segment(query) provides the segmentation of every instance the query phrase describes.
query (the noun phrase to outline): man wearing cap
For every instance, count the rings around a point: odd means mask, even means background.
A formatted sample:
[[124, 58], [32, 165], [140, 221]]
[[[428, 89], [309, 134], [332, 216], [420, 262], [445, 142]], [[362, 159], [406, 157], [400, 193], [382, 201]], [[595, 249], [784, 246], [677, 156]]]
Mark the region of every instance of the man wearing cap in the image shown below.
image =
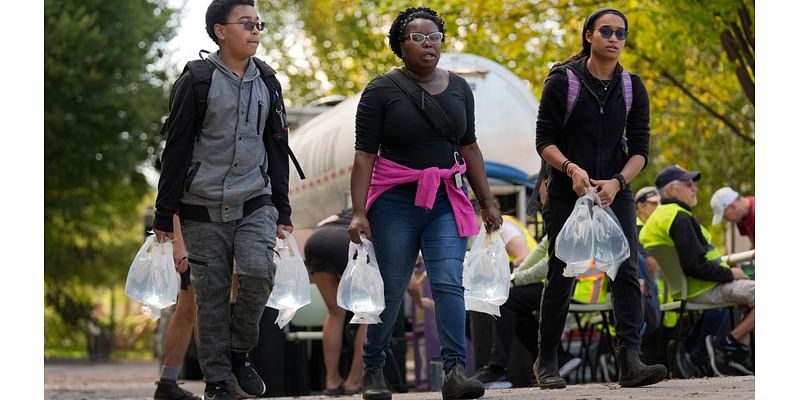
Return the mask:
[[688, 298], [694, 302], [709, 304], [746, 304], [750, 309], [741, 322], [725, 337], [707, 336], [705, 341], [711, 367], [717, 375], [729, 375], [754, 374], [749, 346], [743, 343], [755, 329], [755, 282], [749, 279], [740, 268], [732, 268], [722, 261], [720, 253], [712, 243], [710, 233], [692, 215], [691, 207], [696, 205], [697, 182], [701, 177], [700, 172], [685, 170], [675, 164], [660, 171], [656, 178], [656, 186], [661, 194], [662, 204], [649, 217], [640, 234], [640, 241], [646, 249], [664, 245], [676, 247], [682, 269], [687, 277]]
[[634, 197], [637, 211], [637, 226], [643, 226], [647, 219], [660, 203], [661, 198], [656, 187], [654, 186], [646, 186], [639, 190]]
[[739, 233], [748, 237], [755, 246], [755, 196], [744, 197], [729, 187], [724, 187], [717, 190], [712, 197], [710, 202], [713, 212], [712, 224], [717, 224], [723, 220], [736, 223]]

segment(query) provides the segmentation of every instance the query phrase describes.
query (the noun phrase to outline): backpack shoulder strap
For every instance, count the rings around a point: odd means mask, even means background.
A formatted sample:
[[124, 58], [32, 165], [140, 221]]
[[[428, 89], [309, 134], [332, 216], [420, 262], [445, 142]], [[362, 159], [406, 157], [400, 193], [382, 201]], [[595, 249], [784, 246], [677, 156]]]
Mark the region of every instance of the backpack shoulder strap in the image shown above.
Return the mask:
[[562, 126], [566, 126], [571, 114], [575, 107], [580, 90], [580, 80], [577, 76], [574, 71], [567, 67], [563, 67], [566, 71], [568, 84], [566, 102], [566, 109], [563, 121]]
[[213, 71], [215, 67], [211, 62], [205, 59], [189, 61], [185, 69], [189, 71], [193, 81], [193, 89], [195, 98], [196, 106], [195, 110], [196, 126], [201, 127], [205, 117], [207, 109], [207, 100]]
[[622, 72], [623, 94], [625, 103], [626, 115], [626, 122], [632, 105], [633, 98], [632, 91], [632, 85], [630, 73], [624, 71]]
[[296, 169], [301, 180], [305, 180], [305, 174], [301, 167], [299, 162], [288, 144], [288, 136], [289, 130], [288, 119], [286, 116], [283, 102], [279, 94], [279, 83], [275, 77], [275, 71], [264, 61], [256, 57], [252, 58], [268, 91], [271, 98], [271, 108], [274, 109], [280, 122], [280, 126], [281, 130], [280, 134], [274, 134], [273, 138], [284, 146]]
[[439, 104], [428, 92], [423, 89], [409, 77], [400, 68], [395, 68], [384, 75], [406, 94], [409, 99], [415, 104], [420, 112], [433, 127], [455, 145], [459, 142], [455, 135], [455, 129], [453, 123]]

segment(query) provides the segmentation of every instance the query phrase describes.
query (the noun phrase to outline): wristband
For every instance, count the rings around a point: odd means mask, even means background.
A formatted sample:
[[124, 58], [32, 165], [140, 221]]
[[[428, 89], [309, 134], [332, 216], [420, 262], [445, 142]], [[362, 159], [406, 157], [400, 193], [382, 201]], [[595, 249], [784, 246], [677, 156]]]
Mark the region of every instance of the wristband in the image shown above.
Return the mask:
[[486, 200], [490, 200], [494, 197], [490, 195], [484, 195], [486, 196], [481, 196], [477, 198], [477, 200], [479, 203]]
[[566, 174], [567, 174], [567, 168], [569, 164], [573, 164], [572, 163], [570, 160], [566, 160], [562, 163], [561, 167], [561, 171]]
[[612, 178], [617, 180], [619, 182], [620, 186], [620, 190], [622, 190], [626, 188], [627, 186], [627, 184], [623, 175], [621, 174], [617, 174], [612, 177]]

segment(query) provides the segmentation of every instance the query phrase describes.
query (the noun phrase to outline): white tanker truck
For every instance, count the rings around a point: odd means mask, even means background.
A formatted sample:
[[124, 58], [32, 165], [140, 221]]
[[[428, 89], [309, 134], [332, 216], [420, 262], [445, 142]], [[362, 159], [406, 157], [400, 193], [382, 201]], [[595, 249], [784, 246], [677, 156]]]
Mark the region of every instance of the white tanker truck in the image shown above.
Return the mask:
[[[488, 59], [470, 54], [445, 54], [441, 56], [439, 67], [453, 71], [465, 78], [472, 88], [475, 100], [475, 118], [477, 142], [481, 148], [492, 190], [495, 195], [516, 196], [516, 215], [524, 220], [524, 212], [527, 201], [525, 187], [533, 185], [529, 177], [538, 173], [541, 161], [535, 150], [535, 127], [538, 104], [524, 82], [504, 67]], [[289, 142], [308, 178], [301, 181], [297, 172], [291, 169], [289, 196], [293, 210], [292, 218], [296, 229], [313, 228], [319, 221], [350, 205], [349, 181], [354, 155], [355, 116], [360, 94], [343, 101], [329, 110], [308, 121], [290, 135]]]

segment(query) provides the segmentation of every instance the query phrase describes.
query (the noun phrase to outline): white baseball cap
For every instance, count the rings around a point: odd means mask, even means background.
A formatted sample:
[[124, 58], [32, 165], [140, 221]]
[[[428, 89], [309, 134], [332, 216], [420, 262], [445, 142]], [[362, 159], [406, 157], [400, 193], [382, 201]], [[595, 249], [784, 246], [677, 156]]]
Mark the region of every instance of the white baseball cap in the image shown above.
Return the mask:
[[729, 187], [724, 187], [717, 190], [713, 195], [710, 202], [713, 212], [712, 224], [717, 224], [721, 222], [726, 208], [731, 204], [739, 197], [739, 193], [738, 193]]

